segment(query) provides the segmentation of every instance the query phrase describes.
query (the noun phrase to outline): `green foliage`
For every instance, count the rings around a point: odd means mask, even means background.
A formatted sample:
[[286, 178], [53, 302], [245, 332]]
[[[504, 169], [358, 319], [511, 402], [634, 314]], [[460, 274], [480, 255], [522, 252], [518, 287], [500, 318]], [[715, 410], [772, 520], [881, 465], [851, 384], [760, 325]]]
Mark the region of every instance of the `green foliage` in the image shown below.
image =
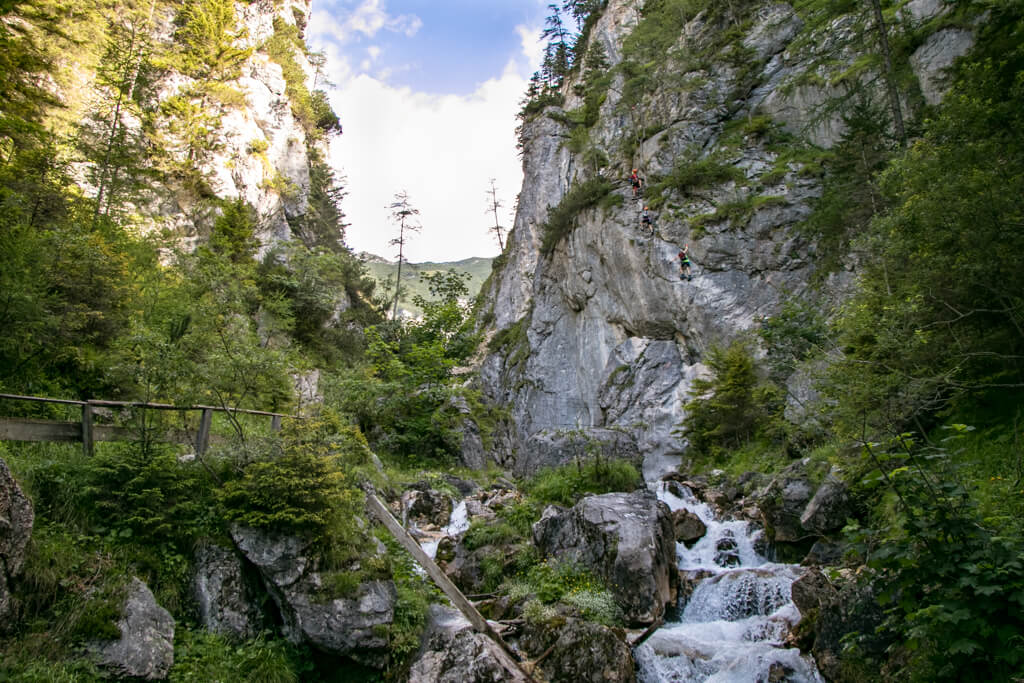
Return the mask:
[[269, 639], [265, 634], [253, 640], [239, 644], [232, 643], [222, 636], [204, 631], [178, 628], [175, 634], [174, 664], [167, 679], [174, 683], [206, 683], [212, 681], [258, 681], [268, 683], [295, 683], [302, 680], [295, 651], [286, 641]]
[[685, 194], [690, 193], [695, 190], [731, 182], [740, 183], [746, 179], [742, 170], [731, 164], [724, 163], [712, 158], [707, 158], [696, 160], [682, 156], [668, 176], [652, 179], [646, 191], [648, 198], [644, 200], [653, 208], [657, 208], [663, 204], [665, 192], [670, 190]]
[[986, 49], [961, 66], [961, 75], [940, 113], [927, 123], [923, 136], [880, 177], [888, 211], [874, 219], [857, 244], [866, 256], [858, 292], [843, 310], [837, 326], [843, 358], [832, 378], [838, 395], [843, 396], [839, 416], [846, 433], [860, 433], [866, 419], [869, 431], [902, 432], [905, 426], [948, 405], [953, 398], [995, 386], [1018, 386], [1022, 375], [1018, 358], [1024, 354], [1020, 332], [1024, 314], [1022, 272], [1014, 257], [1024, 246], [1024, 233], [1017, 228], [1024, 213], [1020, 199], [1024, 190], [1024, 146], [1015, 132], [1024, 122], [1021, 116], [1024, 91], [1019, 76], [1024, 60], [1024, 51], [1015, 42], [1024, 32], [1020, 10], [1004, 7], [983, 37]]
[[327, 133], [341, 133], [341, 126], [338, 116], [333, 111], [327, 99], [327, 94], [321, 90], [310, 92], [306, 85], [306, 76], [295, 57], [295, 50], [306, 51], [298, 26], [286, 23], [278, 17], [274, 18], [274, 34], [267, 41], [263, 47], [273, 61], [281, 67], [286, 83], [286, 92], [294, 114], [309, 135], [317, 137]]
[[972, 498], [946, 463], [950, 448], [971, 428], [955, 424], [952, 435], [936, 446], [919, 445], [906, 433], [887, 444], [865, 444], [865, 457], [876, 465], [875, 487], [888, 489], [898, 497], [900, 515], [887, 517], [875, 529], [850, 526], [847, 530], [876, 574], [872, 578], [882, 589], [878, 599], [886, 614], [880, 632], [903, 647], [901, 679], [914, 681], [1011, 680], [1024, 673], [1024, 620], [1024, 549], [1018, 536], [987, 527], [978, 519]]
[[779, 398], [773, 385], [760, 383], [754, 363], [750, 342], [742, 339], [734, 342], [727, 348], [712, 347], [705, 358], [712, 374], [710, 378], [700, 378], [694, 381], [690, 400], [685, 407], [685, 416], [682, 423], [682, 435], [688, 440], [690, 449], [698, 457], [720, 458], [730, 449], [740, 448], [752, 440], [774, 411], [779, 409]]
[[[284, 436], [280, 453], [273, 453], [266, 459], [253, 462], [246, 467], [239, 478], [226, 482], [219, 494], [226, 519], [246, 526], [305, 535], [324, 540], [329, 531], [354, 532], [352, 521], [361, 508], [363, 496], [343, 471], [343, 463], [332, 442], [309, 425], [295, 425], [294, 429]], [[352, 539], [342, 538], [337, 542], [346, 542]]]
[[556, 562], [545, 560], [530, 568], [513, 590], [520, 594], [534, 594], [541, 603], [546, 605], [561, 602], [571, 605], [579, 609], [585, 618], [610, 626], [621, 625], [622, 615], [605, 583], [588, 571], [571, 562]]
[[108, 533], [114, 537], [152, 544], [175, 543], [180, 550], [189, 547], [195, 536], [209, 530], [208, 512], [211, 500], [196, 495], [211, 484], [203, 472], [193, 464], [179, 463], [174, 447], [161, 445], [111, 444], [99, 451], [89, 466], [91, 481], [84, 493], [95, 509], [98, 519], [109, 521], [97, 529], [97, 533]]
[[594, 207], [613, 191], [613, 184], [608, 180], [599, 176], [574, 184], [557, 205], [548, 209], [547, 219], [542, 227], [543, 233], [541, 248], [542, 254], [551, 254], [557, 246], [576, 226], [576, 218], [582, 211]]
[[526, 483], [525, 487], [531, 497], [543, 503], [553, 503], [571, 507], [584, 495], [636, 490], [642, 483], [641, 475], [633, 464], [624, 460], [618, 460], [601, 457], [593, 457], [573, 464], [542, 470]]
[[178, 29], [175, 37], [181, 49], [175, 63], [185, 74], [202, 81], [213, 82], [230, 80], [238, 77], [242, 65], [252, 53], [251, 48], [237, 48], [236, 43], [246, 36], [246, 31], [236, 29], [235, 3], [230, 0], [188, 0], [181, 9], [177, 19]]
[[215, 221], [209, 243], [211, 250], [237, 264], [249, 263], [253, 258], [259, 241], [255, 238], [256, 220], [255, 211], [243, 199], [222, 201], [222, 213]]

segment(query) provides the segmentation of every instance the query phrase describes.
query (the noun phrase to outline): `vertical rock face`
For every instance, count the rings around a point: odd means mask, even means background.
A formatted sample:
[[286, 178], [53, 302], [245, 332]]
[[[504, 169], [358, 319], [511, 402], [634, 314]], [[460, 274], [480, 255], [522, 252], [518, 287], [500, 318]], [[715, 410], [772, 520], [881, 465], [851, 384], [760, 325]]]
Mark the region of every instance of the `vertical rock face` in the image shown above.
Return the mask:
[[262, 617], [253, 591], [246, 576], [241, 558], [232, 550], [211, 544], [206, 544], [199, 547], [196, 552], [193, 587], [201, 622], [210, 631], [241, 640], [255, 638], [262, 625]]
[[[622, 105], [623, 76], [617, 72], [586, 140], [611, 160], [603, 169], [589, 168], [566, 144], [572, 129], [566, 114], [583, 106], [584, 99], [572, 91], [582, 77], [569, 77], [563, 108], [551, 107], [523, 122], [524, 183], [503, 266], [496, 272], [483, 312], [491, 327], [490, 353], [480, 365], [480, 382], [489, 399], [510, 409], [511, 418], [491, 457], [525, 475], [553, 461], [532, 446], [561, 432], [574, 431], [603, 443], [602, 430], [615, 429], [633, 440], [650, 479], [676, 464], [686, 444], [674, 433], [694, 380], [707, 371], [700, 360], [711, 345], [723, 345], [758, 328], [761, 318], [776, 314], [787, 299], [803, 294], [816, 274], [817, 247], [798, 230], [821, 192], [820, 175], [780, 158], [780, 148], [751, 122], [764, 121], [822, 147], [836, 145], [845, 131], [839, 90], [811, 75], [827, 57], [835, 63], [852, 64], [864, 47], [854, 40], [858, 18], [843, 15], [822, 29], [809, 29], [790, 4], [767, 2], [753, 10], [734, 46], [714, 52], [719, 29], [703, 12], [683, 27], [676, 46], [708, 57], [697, 65], [690, 61], [673, 62], [654, 77], [674, 86], [652, 87], [635, 106]], [[698, 186], [665, 190], [651, 231], [640, 230], [641, 201], [633, 201], [626, 179], [632, 166], [650, 180], [704, 162], [729, 168], [726, 179], [701, 179]], [[577, 214], [572, 231], [547, 254], [540, 249], [549, 207], [556, 206], [574, 184], [598, 175], [613, 182], [612, 200]], [[611, 0], [590, 33], [590, 42], [602, 45], [613, 67], [623, 59], [623, 41], [638, 23], [638, 2]], [[853, 279], [852, 265], [827, 278], [822, 297], [840, 298]], [[923, 61], [943, 65], [966, 48], [961, 36], [936, 36], [943, 56]], [[677, 253], [688, 244], [693, 280], [680, 280]], [[924, 16], [932, 10], [923, 6], [904, 14], [907, 28], [917, 26], [914, 11]], [[742, 69], [725, 55], [733, 47], [748, 57]], [[622, 150], [626, 141], [637, 144], [629, 157]]]
[[[284, 71], [262, 48], [275, 32], [275, 24], [303, 35], [311, 9], [311, 0], [235, 2], [236, 29], [243, 33], [236, 46], [255, 50], [245, 62], [238, 77], [222, 85], [241, 94], [241, 103], [218, 106], [219, 120], [217, 146], [203, 155], [198, 167], [213, 194], [220, 199], [242, 199], [257, 210], [260, 239], [265, 249], [292, 237], [289, 220], [306, 214], [310, 189], [310, 142], [302, 124], [294, 114]], [[168, 228], [193, 241], [210, 219], [193, 192], [170, 186], [154, 189], [138, 212], [160, 228]], [[155, 85], [156, 105], [185, 92], [195, 83], [191, 77], [170, 69]], [[165, 49], [175, 45], [175, 17], [178, 8], [168, 8], [155, 16], [154, 40]], [[177, 162], [186, 162], [186, 151], [164, 118], [157, 122], [158, 133], [168, 140], [170, 158]], [[316, 71], [302, 50], [295, 48], [292, 55], [310, 90], [314, 88]], [[324, 143], [318, 142], [312, 145], [325, 152]]]
[[31, 502], [18, 485], [4, 461], [0, 459], [0, 631], [5, 631], [4, 627], [13, 611], [14, 605], [10, 590], [10, 582], [21, 573], [25, 558], [27, 545], [30, 538], [34, 517], [34, 512]]

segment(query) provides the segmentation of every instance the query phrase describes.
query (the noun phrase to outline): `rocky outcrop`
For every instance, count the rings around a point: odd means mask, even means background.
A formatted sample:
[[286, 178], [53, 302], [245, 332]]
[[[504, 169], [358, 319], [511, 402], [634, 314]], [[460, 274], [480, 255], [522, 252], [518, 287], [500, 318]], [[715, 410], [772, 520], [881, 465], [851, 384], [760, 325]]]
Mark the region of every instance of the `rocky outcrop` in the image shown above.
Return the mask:
[[564, 561], [573, 561], [592, 571], [607, 582], [628, 623], [649, 624], [664, 614], [665, 606], [675, 600], [678, 577], [675, 561], [675, 536], [671, 513], [666, 505], [646, 490], [629, 494], [615, 493], [586, 497], [571, 509], [549, 506], [533, 528], [534, 542], [542, 554]]
[[820, 534], [824, 534], [840, 530], [845, 524], [848, 517], [852, 512], [851, 502], [846, 485], [832, 472], [827, 476], [805, 508], [800, 517], [800, 524], [803, 529]]
[[195, 555], [195, 570], [193, 582], [193, 591], [198, 607], [200, 621], [207, 630], [238, 640], [247, 640], [255, 637], [263, 625], [263, 617], [258, 605], [256, 590], [246, 573], [243, 561], [234, 550], [209, 543], [198, 546]]
[[518, 669], [509, 665], [508, 658], [493, 641], [474, 631], [471, 625], [458, 611], [438, 605], [431, 605], [420, 651], [412, 663], [407, 680], [437, 683], [492, 683], [523, 682], [527, 680]]
[[637, 446], [632, 436], [617, 430], [594, 428], [565, 431], [543, 431], [533, 434], [526, 443], [520, 456], [515, 460], [514, 471], [521, 476], [529, 476], [541, 469], [558, 467], [572, 462], [583, 461], [596, 457], [608, 459], [619, 459], [639, 461]]
[[[819, 147], [834, 147], [846, 133], [842, 100], [851, 85], [828, 70], [846, 71], [865, 54], [862, 36], [871, 19], [859, 9], [823, 25], [807, 25], [789, 2], [765, 2], [753, 7], [733, 45], [722, 46], [721, 26], [702, 11], [681, 29], [676, 48], [702, 59], [670, 61], [650, 78], [683, 85], [650, 89], [636, 104], [623, 105], [624, 76], [616, 71], [594, 124], [586, 129], [587, 148], [576, 154], [566, 144], [584, 102], [574, 77], [563, 87], [564, 103], [525, 120], [522, 127], [524, 182], [509, 243], [481, 309], [492, 341], [479, 369], [479, 382], [488, 400], [509, 409], [510, 418], [493, 440], [492, 459], [522, 475], [565, 460], [565, 447], [550, 435], [571, 430], [590, 436], [610, 453], [629, 451], [641, 455], [648, 481], [678, 465], [687, 445], [676, 432], [695, 379], [708, 373], [701, 361], [708, 349], [749, 333], [790, 299], [806, 291], [817, 274], [817, 246], [799, 229], [823, 189], [819, 174], [797, 162], [782, 163], [778, 145], [769, 142], [775, 126]], [[680, 172], [684, 175], [706, 161], [730, 168], [727, 179], [702, 181], [699, 188], [665, 190], [651, 233], [639, 231], [640, 202], [633, 202], [625, 180], [633, 166], [650, 180]], [[967, 28], [945, 28], [923, 39], [912, 62], [928, 101], [940, 96], [942, 71], [969, 48], [973, 33]], [[600, 176], [612, 181], [611, 195], [602, 206], [580, 211], [570, 233], [545, 254], [540, 249], [549, 208], [558, 205], [575, 183]], [[623, 42], [640, 17], [634, 0], [611, 0], [590, 32], [591, 43], [601, 45], [612, 67], [623, 60]], [[909, 1], [891, 31], [924, 31], [949, 4], [928, 0]], [[788, 416], [804, 422], [817, 398], [810, 378], [802, 375], [793, 381]], [[817, 299], [841, 299], [854, 279], [855, 258], [826, 279]], [[860, 91], [884, 108], [887, 102], [877, 74], [861, 73]], [[687, 243], [693, 265], [693, 281], [680, 282], [676, 254]], [[597, 150], [609, 160], [597, 169], [584, 156]], [[608, 447], [607, 429], [630, 438]], [[732, 49], [744, 53], [742, 68], [726, 57]]]
[[403, 520], [414, 522], [418, 525], [429, 525], [440, 528], [447, 524], [452, 511], [452, 501], [446, 494], [431, 487], [428, 482], [418, 482], [410, 485], [401, 497], [402, 516]]
[[128, 587], [125, 601], [117, 627], [122, 636], [117, 640], [93, 644], [90, 649], [99, 667], [111, 675], [118, 677], [148, 680], [161, 680], [166, 678], [173, 663], [175, 623], [170, 613], [158, 604], [148, 586], [137, 578], [133, 578]]
[[574, 683], [584, 681], [591, 683], [636, 683], [635, 665], [631, 648], [627, 642], [623, 631], [573, 617], [557, 618], [551, 623], [528, 623], [519, 644], [533, 657], [545, 656], [540, 664], [552, 683]]
[[793, 601], [802, 616], [794, 631], [794, 638], [802, 650], [811, 652], [819, 669], [827, 680], [854, 680], [843, 674], [851, 668], [850, 655], [844, 645], [844, 637], [851, 633], [858, 633], [856, 660], [875, 658], [882, 660], [889, 643], [876, 630], [885, 616], [877, 600], [878, 588], [871, 582], [846, 570], [839, 573], [834, 580], [829, 580], [818, 568], [809, 568], [792, 584], [791, 593]]
[[311, 551], [309, 541], [293, 536], [245, 527], [235, 526], [231, 532], [236, 545], [249, 561], [259, 569], [267, 589], [277, 606], [282, 618], [284, 631], [289, 640], [296, 643], [305, 642], [324, 652], [347, 657], [368, 666], [383, 668], [389, 662], [388, 635], [393, 618], [397, 593], [391, 580], [368, 580], [361, 583], [349, 594], [336, 597], [317, 567], [318, 559]]
[[3, 460], [0, 460], [0, 632], [4, 631], [14, 610], [14, 599], [11, 593], [11, 582], [20, 575], [23, 567], [34, 520], [34, 511], [31, 502], [21, 489]]

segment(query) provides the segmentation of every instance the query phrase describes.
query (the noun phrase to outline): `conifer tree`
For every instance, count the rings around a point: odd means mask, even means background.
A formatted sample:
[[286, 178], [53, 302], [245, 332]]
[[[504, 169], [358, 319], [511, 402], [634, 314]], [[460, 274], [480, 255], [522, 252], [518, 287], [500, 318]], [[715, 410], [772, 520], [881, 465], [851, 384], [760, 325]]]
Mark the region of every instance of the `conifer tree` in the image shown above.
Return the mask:
[[487, 208], [485, 213], [493, 213], [494, 219], [494, 226], [487, 229], [494, 234], [498, 242], [500, 250], [504, 252], [504, 242], [503, 235], [505, 228], [499, 224], [498, 210], [503, 206], [503, 202], [497, 197], [496, 180], [492, 177], [490, 180], [490, 188], [486, 191], [487, 201]]
[[109, 216], [119, 208], [125, 196], [141, 186], [142, 168], [147, 157], [146, 140], [143, 134], [145, 89], [152, 66], [152, 47], [148, 38], [152, 19], [153, 2], [147, 15], [129, 16], [125, 22], [110, 21], [106, 47], [98, 65], [94, 85], [94, 103], [83, 122], [78, 135], [79, 148], [92, 165], [89, 171], [89, 178], [96, 190], [93, 221], [94, 226], [101, 216]]
[[412, 206], [407, 191], [403, 190], [394, 195], [394, 201], [388, 206], [392, 211], [392, 219], [399, 227], [399, 232], [397, 237], [389, 241], [390, 245], [398, 247], [398, 265], [394, 297], [392, 318], [397, 320], [397, 309], [401, 291], [401, 273], [404, 256], [404, 248], [409, 238], [408, 233], [417, 233], [423, 228], [414, 218], [421, 212]]

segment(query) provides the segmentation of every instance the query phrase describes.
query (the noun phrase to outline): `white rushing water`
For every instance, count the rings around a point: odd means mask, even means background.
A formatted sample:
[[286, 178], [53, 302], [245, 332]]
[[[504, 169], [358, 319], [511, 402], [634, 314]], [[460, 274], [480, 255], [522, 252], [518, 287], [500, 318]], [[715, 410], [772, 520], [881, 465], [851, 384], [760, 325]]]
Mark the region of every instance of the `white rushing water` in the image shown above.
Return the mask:
[[467, 511], [467, 506], [465, 501], [460, 501], [453, 509], [447, 525], [441, 529], [439, 533], [427, 540], [423, 540], [419, 543], [428, 556], [432, 559], [436, 557], [437, 548], [441, 538], [448, 536], [455, 539], [469, 528], [470, 524]]
[[680, 570], [702, 570], [709, 575], [697, 584], [677, 622], [667, 623], [636, 651], [640, 682], [645, 683], [767, 683], [771, 681], [787, 681], [791, 683], [821, 683], [822, 679], [812, 661], [795, 649], [782, 647], [782, 641], [789, 629], [801, 617], [790, 599], [790, 587], [799, 574], [799, 567], [769, 562], [755, 550], [758, 532], [752, 532], [745, 521], [718, 521], [709, 506], [697, 500], [687, 488], [679, 486], [680, 497], [667, 490], [667, 484], [659, 484], [658, 496], [673, 510], [685, 509], [697, 515], [707, 527], [707, 534], [690, 548], [677, 543], [677, 557]]

